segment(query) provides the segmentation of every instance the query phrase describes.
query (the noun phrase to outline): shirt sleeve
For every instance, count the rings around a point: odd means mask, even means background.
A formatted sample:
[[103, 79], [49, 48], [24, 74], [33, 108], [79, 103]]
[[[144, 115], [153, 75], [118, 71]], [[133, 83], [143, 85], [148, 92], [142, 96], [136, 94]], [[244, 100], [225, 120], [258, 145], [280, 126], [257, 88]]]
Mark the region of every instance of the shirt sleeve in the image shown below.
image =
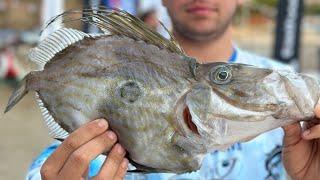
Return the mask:
[[[32, 162], [26, 176], [26, 180], [37, 180], [41, 179], [40, 170], [42, 166], [47, 159], [57, 148], [61, 143], [60, 142], [56, 142], [52, 144], [40, 153], [40, 155]], [[93, 176], [97, 175], [106, 157], [102, 155], [100, 155], [95, 159], [90, 162], [89, 169], [89, 177], [93, 177]]]
[[59, 145], [61, 143], [55, 142], [57, 143], [54, 143], [41, 152], [39, 156], [32, 162], [30, 166], [25, 179], [28, 180], [39, 180], [41, 179], [40, 170], [43, 164], [46, 160], [56, 149]]
[[[61, 143], [59, 142], [55, 142], [41, 152], [39, 156], [35, 158], [35, 159], [31, 164], [29, 168], [25, 179], [28, 180], [41, 180], [40, 170], [42, 166], [47, 159], [57, 148]], [[156, 180], [169, 179], [163, 177], [168, 177], [169, 174], [140, 174], [139, 174], [130, 173], [126, 175], [125, 180], [145, 179]], [[90, 163], [89, 168], [89, 178], [94, 176], [97, 175], [100, 170], [102, 165], [106, 158], [106, 156], [100, 155]]]

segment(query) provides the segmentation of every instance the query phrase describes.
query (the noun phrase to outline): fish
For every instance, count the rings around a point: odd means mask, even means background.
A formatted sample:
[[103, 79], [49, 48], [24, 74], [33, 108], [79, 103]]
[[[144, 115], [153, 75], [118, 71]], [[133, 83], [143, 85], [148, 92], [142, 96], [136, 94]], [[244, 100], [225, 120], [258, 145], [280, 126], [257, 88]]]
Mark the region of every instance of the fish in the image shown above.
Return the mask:
[[[198, 170], [205, 155], [216, 150], [222, 150], [237, 142], [241, 142], [275, 128], [301, 121], [308, 121], [315, 117], [313, 110], [320, 97], [319, 84], [317, 80], [307, 75], [288, 70], [278, 70], [262, 68], [244, 64], [216, 62], [202, 64], [195, 58], [186, 55], [173, 36], [168, 39], [148, 27], [140, 20], [125, 11], [117, 9], [97, 9], [69, 10], [54, 18], [48, 25], [62, 19], [64, 23], [79, 21], [95, 25], [100, 28], [102, 34], [92, 35], [73, 28], [63, 27], [52, 33], [29, 52], [29, 58], [39, 65], [39, 70], [33, 71], [26, 75], [17, 89], [12, 93], [5, 111], [6, 113], [30, 91], [34, 91], [42, 113], [51, 135], [57, 139], [64, 139], [79, 127], [95, 119], [103, 118], [108, 120], [110, 128], [117, 134], [119, 142], [126, 149], [129, 160], [136, 168], [130, 172], [142, 173], [169, 172], [178, 174]], [[83, 16], [76, 18], [74, 14]]]

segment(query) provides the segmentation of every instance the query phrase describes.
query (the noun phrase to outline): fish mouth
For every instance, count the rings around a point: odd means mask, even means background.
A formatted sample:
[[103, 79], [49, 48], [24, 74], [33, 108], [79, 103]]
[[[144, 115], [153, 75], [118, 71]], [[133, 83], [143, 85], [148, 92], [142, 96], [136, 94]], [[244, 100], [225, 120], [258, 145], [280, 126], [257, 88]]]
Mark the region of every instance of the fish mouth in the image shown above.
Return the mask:
[[182, 116], [185, 123], [189, 129], [190, 130], [194, 133], [200, 135], [200, 134], [197, 127], [193, 121], [192, 119], [192, 115], [191, 114], [188, 106], [186, 104], [186, 107], [184, 108]]

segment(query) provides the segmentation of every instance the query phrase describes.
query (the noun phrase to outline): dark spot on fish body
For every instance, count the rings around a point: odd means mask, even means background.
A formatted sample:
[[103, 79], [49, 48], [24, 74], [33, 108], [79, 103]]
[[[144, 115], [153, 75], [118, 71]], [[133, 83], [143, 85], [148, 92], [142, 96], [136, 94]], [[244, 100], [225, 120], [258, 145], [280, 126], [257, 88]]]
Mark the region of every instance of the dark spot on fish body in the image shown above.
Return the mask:
[[141, 97], [142, 93], [142, 92], [139, 86], [136, 82], [126, 82], [125, 84], [121, 86], [119, 90], [119, 94], [122, 99], [126, 100], [126, 102], [133, 103], [139, 99]]

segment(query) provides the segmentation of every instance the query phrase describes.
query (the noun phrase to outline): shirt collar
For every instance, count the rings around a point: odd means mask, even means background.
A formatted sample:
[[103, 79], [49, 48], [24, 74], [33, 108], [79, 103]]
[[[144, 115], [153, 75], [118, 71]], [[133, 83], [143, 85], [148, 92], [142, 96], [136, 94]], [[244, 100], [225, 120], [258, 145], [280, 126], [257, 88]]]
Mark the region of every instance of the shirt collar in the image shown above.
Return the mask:
[[230, 63], [234, 63], [236, 60], [238, 55], [238, 51], [234, 48], [233, 47], [233, 52], [231, 56], [228, 61]]

